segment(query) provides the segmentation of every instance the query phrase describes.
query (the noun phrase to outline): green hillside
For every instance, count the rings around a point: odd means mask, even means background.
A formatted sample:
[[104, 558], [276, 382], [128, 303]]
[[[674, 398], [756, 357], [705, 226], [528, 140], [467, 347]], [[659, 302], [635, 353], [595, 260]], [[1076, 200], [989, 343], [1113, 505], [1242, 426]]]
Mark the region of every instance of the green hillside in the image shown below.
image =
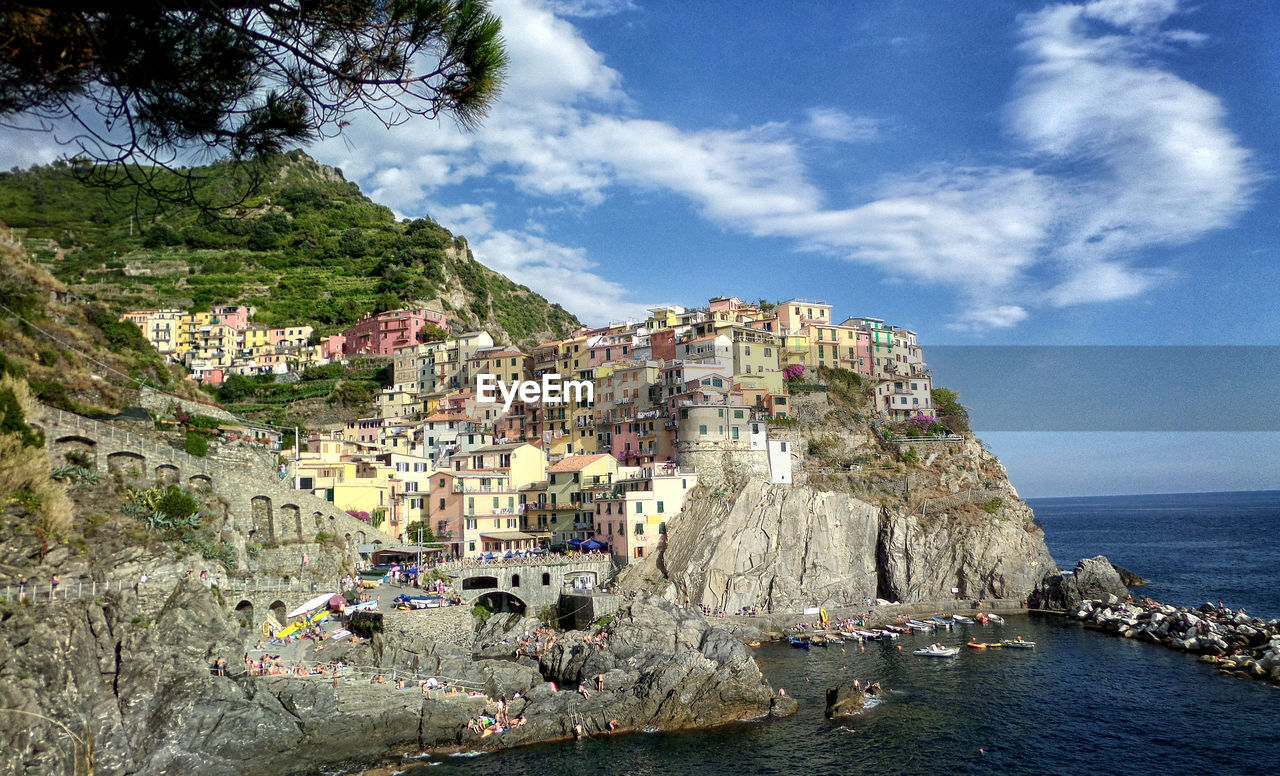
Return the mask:
[[[76, 293], [116, 310], [163, 306], [201, 309], [221, 303], [244, 303], [258, 307], [256, 321], [265, 325], [312, 324], [322, 333], [340, 331], [364, 314], [436, 299], [459, 328], [486, 328], [498, 339], [523, 344], [564, 335], [579, 324], [565, 309], [475, 262], [464, 240], [427, 218], [397, 222], [389, 209], [368, 199], [336, 169], [321, 165], [299, 150], [276, 157], [253, 172], [262, 178], [250, 196], [236, 206], [216, 213], [158, 204], [127, 190], [111, 195], [80, 183], [73, 169], [66, 164], [0, 173], [0, 218], [34, 257]], [[243, 168], [215, 165], [194, 170], [203, 200], [235, 201], [248, 188], [249, 174]]]

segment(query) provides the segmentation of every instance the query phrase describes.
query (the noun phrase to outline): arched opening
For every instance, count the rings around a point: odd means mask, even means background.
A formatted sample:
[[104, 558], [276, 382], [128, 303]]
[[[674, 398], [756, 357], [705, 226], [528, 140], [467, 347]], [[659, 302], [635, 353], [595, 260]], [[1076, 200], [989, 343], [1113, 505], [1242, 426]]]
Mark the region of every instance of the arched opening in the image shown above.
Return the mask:
[[268, 607], [270, 613], [277, 623], [283, 626], [287, 625], [286, 617], [288, 610], [283, 601], [277, 599]]
[[246, 599], [239, 602], [235, 608], [235, 617], [240, 628], [243, 631], [253, 628], [254, 622], [254, 608], [252, 602]]
[[512, 574], [511, 581], [511, 588], [520, 588], [520, 574]]
[[188, 478], [188, 489], [196, 493], [208, 493], [212, 491], [212, 481], [210, 477], [206, 475], [201, 475], [197, 474]]
[[256, 496], [251, 499], [251, 520], [255, 530], [269, 540], [277, 536], [275, 529], [271, 498], [263, 496]]
[[169, 464], [161, 464], [155, 468], [155, 482], [162, 485], [175, 484], [180, 483], [180, 472], [177, 466]]
[[496, 591], [484, 594], [477, 599], [476, 603], [493, 612], [506, 612], [522, 614], [527, 610], [525, 602], [513, 594], [503, 591]]
[[367, 544], [367, 536], [366, 532], [362, 530], [358, 530], [356, 533], [356, 538], [359, 544]]
[[66, 436], [54, 440], [53, 454], [55, 462], [85, 466], [89, 468], [96, 468], [96, 442], [86, 437], [76, 436]]
[[298, 540], [303, 540], [303, 528], [301, 515], [299, 507], [293, 504], [287, 504], [282, 507], [282, 531], [293, 531]]
[[462, 582], [462, 590], [470, 590], [493, 589], [498, 588], [498, 579], [493, 576], [475, 576], [466, 578]]
[[313, 512], [314, 528], [317, 533], [323, 531], [323, 515], [320, 511]]
[[130, 474], [134, 476], [142, 476], [145, 471], [146, 460], [144, 456], [132, 452], [120, 451], [107, 456], [108, 473]]
[[542, 586], [546, 587], [551, 585], [551, 576], [549, 572], [542, 572], [541, 578]]

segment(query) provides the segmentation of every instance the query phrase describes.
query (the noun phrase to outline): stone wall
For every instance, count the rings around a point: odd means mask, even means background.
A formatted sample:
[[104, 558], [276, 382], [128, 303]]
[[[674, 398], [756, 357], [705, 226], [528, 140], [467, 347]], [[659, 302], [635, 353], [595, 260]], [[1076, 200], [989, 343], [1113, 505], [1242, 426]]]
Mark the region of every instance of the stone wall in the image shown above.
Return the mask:
[[388, 640], [401, 645], [412, 645], [421, 640], [450, 644], [471, 649], [474, 638], [473, 615], [469, 606], [455, 606], [424, 610], [396, 610], [383, 613], [383, 631]]
[[241, 552], [241, 567], [247, 565], [246, 545], [316, 542], [320, 534], [327, 534], [334, 542], [345, 543], [353, 557], [356, 544], [393, 543], [393, 537], [345, 513], [334, 505], [307, 492], [294, 490], [273, 472], [258, 466], [191, 456], [159, 440], [61, 410], [45, 407], [40, 416], [31, 421], [45, 433], [48, 450], [54, 466], [64, 463], [66, 454], [73, 451], [87, 455], [95, 468], [105, 474], [116, 474], [141, 486], [151, 483], [176, 483], [202, 495], [207, 507], [215, 512]]
[[222, 408], [209, 403], [181, 398], [170, 394], [164, 393], [148, 387], [141, 387], [139, 391], [139, 405], [157, 415], [166, 414], [175, 404], [188, 414], [208, 416], [219, 420], [231, 422], [240, 422], [239, 418]]

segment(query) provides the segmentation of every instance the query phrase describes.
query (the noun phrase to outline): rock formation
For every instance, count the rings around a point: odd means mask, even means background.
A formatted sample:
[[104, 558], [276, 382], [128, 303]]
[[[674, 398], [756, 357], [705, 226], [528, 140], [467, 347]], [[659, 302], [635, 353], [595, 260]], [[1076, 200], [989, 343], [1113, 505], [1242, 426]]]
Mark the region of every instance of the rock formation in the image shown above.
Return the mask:
[[866, 695], [860, 688], [856, 688], [851, 685], [843, 684], [828, 689], [826, 695], [826, 703], [825, 716], [830, 719], [835, 719], [853, 716], [864, 710]]
[[1085, 600], [1100, 600], [1111, 605], [1127, 599], [1129, 592], [1116, 568], [1103, 556], [1081, 559], [1071, 574], [1057, 572], [1046, 575], [1029, 598], [1029, 605], [1034, 608], [1062, 611], [1073, 611]]
[[[372, 661], [458, 677], [486, 687], [488, 697], [429, 698], [416, 689], [347, 681], [336, 688], [321, 678], [214, 676], [211, 667], [221, 655], [239, 675], [240, 636], [211, 591], [196, 581], [183, 581], [154, 606], [131, 595], [7, 609], [0, 621], [0, 706], [59, 720], [83, 740], [92, 740], [97, 775], [181, 773], [206, 776], [309, 774], [348, 765], [367, 765], [407, 749], [498, 748], [613, 729], [694, 727], [794, 710], [794, 701], [774, 695], [743, 645], [696, 613], [656, 601], [630, 601], [608, 629], [606, 649], [585, 643], [582, 632], [568, 632], [541, 660], [471, 659], [467, 651], [445, 645], [376, 643]], [[34, 773], [71, 773], [73, 757], [85, 755], [53, 725], [24, 715], [0, 714], [0, 776]], [[527, 725], [484, 738], [467, 731], [468, 720], [489, 711], [500, 694], [511, 698], [510, 715], [526, 717]], [[594, 690], [596, 675], [605, 674], [606, 690], [585, 698], [574, 691], [581, 681]]]
[[[682, 513], [668, 524], [666, 545], [660, 554], [628, 569], [621, 581], [624, 587], [664, 591], [668, 598], [735, 612], [742, 608], [786, 612], [814, 606], [860, 605], [865, 597], [907, 602], [953, 598], [953, 588], [967, 598], [1025, 598], [1047, 573], [1057, 570], [1032, 513], [1009, 482], [1002, 465], [972, 437], [933, 444], [923, 456], [911, 446], [883, 442], [846, 411], [832, 410], [824, 398], [796, 397], [796, 409], [803, 409], [802, 398], [817, 406], [814, 423], [771, 430], [792, 444], [796, 484], [774, 484], [761, 477], [750, 453], [733, 451], [698, 457], [699, 487], [688, 496]], [[844, 465], [847, 460], [868, 460], [872, 465]]]

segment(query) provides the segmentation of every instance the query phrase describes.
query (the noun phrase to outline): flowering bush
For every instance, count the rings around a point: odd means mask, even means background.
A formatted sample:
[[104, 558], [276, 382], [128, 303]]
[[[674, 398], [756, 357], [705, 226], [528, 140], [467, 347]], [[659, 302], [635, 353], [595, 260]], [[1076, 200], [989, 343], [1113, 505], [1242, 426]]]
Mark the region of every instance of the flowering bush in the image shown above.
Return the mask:
[[367, 523], [371, 523], [372, 519], [370, 513], [366, 511], [354, 510], [346, 510], [347, 514], [360, 520]]
[[804, 365], [795, 364], [787, 367], [783, 370], [784, 379], [789, 382], [793, 382], [802, 378], [804, 373]]

